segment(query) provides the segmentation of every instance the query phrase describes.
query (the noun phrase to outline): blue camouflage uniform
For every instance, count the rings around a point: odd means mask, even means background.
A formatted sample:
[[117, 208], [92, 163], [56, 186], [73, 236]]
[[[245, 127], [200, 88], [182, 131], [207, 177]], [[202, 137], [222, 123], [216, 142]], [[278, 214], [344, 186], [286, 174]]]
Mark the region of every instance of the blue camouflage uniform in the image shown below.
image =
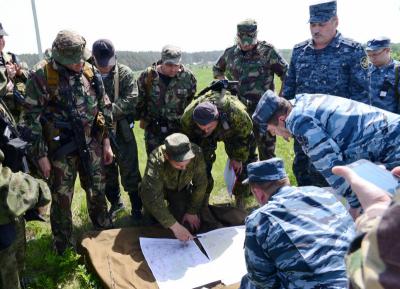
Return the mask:
[[361, 44], [350, 39], [343, 37], [338, 31], [336, 35], [328, 46], [321, 50], [316, 50], [313, 46], [312, 40], [310, 39], [294, 46], [291, 60], [287, 76], [284, 85], [283, 94], [286, 99], [292, 99], [296, 94], [305, 93], [323, 93], [340, 96], [366, 103], [369, 103], [368, 90], [368, 61], [364, 50]]
[[[338, 31], [336, 35], [327, 47], [321, 50], [315, 50], [311, 39], [296, 45], [293, 50], [291, 61], [286, 79], [284, 85], [283, 94], [285, 98], [290, 99], [300, 93], [323, 93], [340, 96], [360, 101], [365, 103], [369, 103], [368, 89], [368, 61], [364, 50], [360, 44], [352, 40], [344, 38]], [[317, 185], [324, 186], [326, 185], [320, 175], [316, 173], [308, 159], [303, 153], [299, 145], [295, 142], [294, 149], [296, 155], [293, 164], [293, 170], [295, 174], [299, 185]]]
[[388, 111], [396, 113], [400, 113], [398, 96], [400, 95], [400, 87], [398, 81], [396, 82], [395, 67], [400, 65], [400, 62], [396, 60], [391, 60], [390, 63], [382, 67], [378, 67], [370, 63], [369, 71], [370, 79], [370, 90], [371, 104], [376, 107], [384, 109]]
[[346, 198], [352, 207], [359, 207], [359, 202], [344, 179], [332, 174], [331, 170], [334, 166], [348, 164], [362, 158], [375, 162], [380, 162], [390, 169], [400, 165], [400, 115], [392, 113], [361, 103], [335, 96], [319, 94], [301, 94], [296, 96], [293, 108], [286, 119], [286, 127], [298, 142], [315, 167], [335, 190]]
[[[369, 66], [369, 75], [370, 83], [369, 90], [372, 105], [395, 113], [400, 113], [399, 100], [400, 93], [399, 80], [399, 70], [400, 62], [396, 60], [391, 59], [389, 63], [378, 67], [371, 62]], [[366, 51], [378, 51], [389, 47], [390, 43], [390, 39], [386, 37], [378, 37], [367, 42]], [[379, 54], [383, 52], [375, 52]]]
[[354, 236], [354, 223], [344, 207], [332, 194], [317, 187], [297, 187], [284, 186], [277, 191], [264, 206], [255, 211], [246, 219], [245, 255], [248, 273], [242, 280], [241, 288], [291, 288], [295, 289], [316, 288], [347, 288], [347, 282], [344, 258], [350, 242]]

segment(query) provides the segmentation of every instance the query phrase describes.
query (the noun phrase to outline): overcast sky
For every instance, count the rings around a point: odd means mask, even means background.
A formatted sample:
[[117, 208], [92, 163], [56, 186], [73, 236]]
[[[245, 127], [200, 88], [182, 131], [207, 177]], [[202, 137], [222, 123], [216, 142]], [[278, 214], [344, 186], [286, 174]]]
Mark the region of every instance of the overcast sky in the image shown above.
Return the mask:
[[[199, 1], [180, 0], [35, 0], [43, 50], [50, 46], [58, 31], [64, 29], [75, 30], [85, 37], [89, 48], [97, 38], [110, 38], [118, 50], [141, 51], [160, 51], [165, 44], [174, 44], [189, 52], [198, 51], [222, 50], [234, 43], [237, 22], [249, 18], [254, 18], [258, 21], [259, 39], [268, 41], [278, 48], [292, 48], [294, 44], [309, 38], [308, 5], [317, 1], [311, 0], [206, 0]], [[400, 42], [400, 0], [338, 0], [339, 31], [345, 36], [364, 43], [369, 39], [381, 35], [389, 36], [393, 42]], [[37, 53], [34, 25], [31, 7], [31, 0], [0, 0], [1, 6], [0, 21], [9, 35], [6, 39], [6, 50], [19, 54], [24, 53]]]

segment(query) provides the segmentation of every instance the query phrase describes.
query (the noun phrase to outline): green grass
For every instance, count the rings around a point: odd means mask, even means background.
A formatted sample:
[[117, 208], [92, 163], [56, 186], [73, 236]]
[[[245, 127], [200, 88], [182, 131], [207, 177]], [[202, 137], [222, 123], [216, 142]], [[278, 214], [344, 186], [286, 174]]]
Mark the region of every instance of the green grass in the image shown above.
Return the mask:
[[[29, 288], [36, 289], [48, 288], [46, 289], [59, 288], [75, 289], [82, 288], [102, 288], [100, 282], [94, 274], [90, 273], [82, 262], [82, 258], [77, 254], [70, 251], [61, 257], [54, 254], [52, 248], [50, 224], [46, 223], [31, 222], [27, 224], [27, 244], [26, 275], [33, 281]], [[75, 193], [72, 206], [72, 210], [74, 226], [74, 238], [79, 239], [83, 232], [93, 229], [92, 228], [87, 211], [85, 195], [77, 180], [75, 187]], [[226, 191], [223, 177], [223, 173], [226, 161], [226, 155], [223, 144], [219, 143], [217, 150], [217, 158], [213, 168], [213, 175], [215, 180], [215, 184], [211, 199], [211, 203], [221, 203], [234, 202], [229, 197]], [[295, 184], [295, 181], [291, 167], [294, 155], [292, 142], [288, 143], [278, 137], [276, 153], [279, 157], [283, 158], [292, 183]], [[190, 67], [196, 76], [198, 83], [198, 91], [207, 86], [212, 80], [212, 76], [211, 67]], [[143, 132], [136, 123], [134, 130], [138, 145], [140, 169], [143, 174], [146, 164], [146, 157]], [[117, 227], [129, 226], [133, 225], [129, 218], [130, 208], [119, 214], [116, 223]], [[250, 206], [255, 206], [256, 204], [252, 197], [249, 197], [247, 203]], [[126, 205], [129, 206], [129, 198], [124, 191], [123, 196]], [[280, 81], [276, 81], [277, 92], [281, 86]]]

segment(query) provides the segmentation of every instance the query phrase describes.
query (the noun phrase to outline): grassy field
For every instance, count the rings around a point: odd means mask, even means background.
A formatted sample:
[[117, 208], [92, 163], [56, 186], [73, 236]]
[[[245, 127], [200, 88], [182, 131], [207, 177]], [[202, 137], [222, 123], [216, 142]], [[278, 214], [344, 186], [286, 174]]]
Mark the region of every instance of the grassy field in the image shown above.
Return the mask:
[[[97, 277], [90, 273], [82, 262], [82, 258], [74, 252], [68, 252], [63, 256], [57, 256], [52, 249], [50, 223], [31, 222], [27, 224], [27, 248], [26, 275], [31, 281], [29, 288], [48, 288], [46, 289], [59, 288], [75, 289], [82, 288], [102, 288], [102, 287]], [[84, 193], [77, 180], [72, 209], [74, 228], [74, 236], [78, 241], [82, 233], [92, 229], [88, 216], [85, 197]], [[214, 190], [211, 197], [211, 203], [221, 203], [234, 202], [229, 197], [226, 191], [223, 178], [223, 172], [226, 161], [226, 155], [224, 149], [223, 144], [219, 144], [217, 152], [217, 159], [214, 165], [213, 172], [215, 183]], [[294, 156], [292, 147], [292, 143], [285, 142], [282, 138], [278, 138], [276, 154], [285, 160], [287, 170], [291, 180], [294, 184], [294, 179], [291, 168], [292, 161]], [[212, 73], [210, 67], [191, 67], [198, 80], [198, 92], [212, 81]], [[139, 151], [140, 170], [143, 173], [146, 163], [146, 156], [144, 142], [143, 131], [136, 125], [134, 129]], [[127, 210], [119, 213], [116, 223], [116, 227], [131, 226], [133, 225], [129, 217], [130, 207]], [[247, 201], [248, 206], [254, 206], [256, 205], [252, 197], [249, 197]], [[125, 204], [129, 207], [129, 200], [127, 194], [123, 193]], [[275, 82], [277, 89], [281, 88], [279, 80]]]

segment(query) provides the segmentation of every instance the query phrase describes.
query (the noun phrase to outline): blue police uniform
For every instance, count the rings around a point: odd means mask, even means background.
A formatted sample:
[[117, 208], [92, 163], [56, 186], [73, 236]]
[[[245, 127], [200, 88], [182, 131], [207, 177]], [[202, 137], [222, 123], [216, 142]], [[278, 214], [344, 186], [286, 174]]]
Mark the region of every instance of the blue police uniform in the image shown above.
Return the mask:
[[[317, 187], [297, 187], [283, 186], [274, 193], [266, 204], [251, 214], [246, 220], [245, 256], [248, 273], [243, 277], [240, 288], [297, 288], [347, 288], [347, 282], [344, 257], [355, 232], [353, 221], [342, 204], [329, 192]], [[249, 178], [250, 183], [282, 179], [283, 162], [277, 158], [268, 163], [262, 162], [253, 163], [248, 166]], [[271, 167], [275, 164], [276, 168]]]
[[[358, 102], [335, 96], [319, 94], [302, 94], [296, 96], [293, 108], [286, 119], [286, 127], [298, 142], [315, 167], [335, 190], [346, 198], [352, 207], [358, 207], [359, 203], [355, 195], [343, 178], [333, 175], [331, 171], [333, 166], [348, 164], [362, 158], [375, 162], [380, 162], [390, 169], [400, 165], [400, 116], [396, 114]], [[256, 110], [260, 111], [261, 107]]]
[[[245, 257], [248, 271], [247, 277], [256, 288], [347, 288], [347, 283], [344, 258], [350, 242], [354, 236], [354, 223], [344, 207], [332, 194], [317, 187], [302, 187], [298, 188], [285, 186], [272, 196], [268, 203], [251, 214], [246, 221]], [[317, 287], [318, 285], [327, 287]]]
[[[400, 89], [399, 84], [399, 70], [400, 62], [396, 60], [391, 59], [390, 62], [385, 65], [379, 67], [372, 64], [369, 65], [369, 75], [370, 83], [369, 90], [372, 105], [395, 113], [400, 113], [399, 104]], [[385, 48], [389, 48], [390, 43], [390, 39], [386, 37], [378, 37], [380, 38], [373, 39], [367, 42], [366, 51], [377, 51]]]
[[371, 105], [396, 113], [400, 113], [399, 104], [400, 88], [399, 83], [396, 76], [396, 69], [400, 64], [400, 62], [392, 59], [389, 64], [382, 67], [378, 67], [370, 63], [369, 71], [370, 79], [370, 88], [369, 88], [371, 100]]
[[360, 43], [354, 41], [343, 37], [338, 31], [337, 34], [328, 46], [320, 50], [316, 50], [311, 39], [298, 44], [294, 47], [290, 64], [287, 76], [285, 80], [283, 94], [285, 98], [290, 99], [300, 93], [321, 93], [340, 96], [356, 100], [365, 103], [369, 103], [368, 88], [368, 61], [365, 52]]
[[[294, 46], [290, 65], [284, 85], [283, 94], [285, 98], [290, 99], [300, 93], [323, 93], [345, 97], [367, 103], [369, 103], [368, 86], [368, 61], [365, 52], [360, 43], [344, 37], [338, 31], [327, 47], [320, 49], [314, 49], [312, 38]], [[311, 185], [326, 186], [326, 183], [320, 174], [318, 174], [310, 161], [302, 151], [296, 140], [294, 144], [295, 158], [293, 164], [293, 171], [299, 185]], [[332, 1], [310, 6], [310, 23], [322, 23], [327, 21], [336, 15], [336, 1]]]

